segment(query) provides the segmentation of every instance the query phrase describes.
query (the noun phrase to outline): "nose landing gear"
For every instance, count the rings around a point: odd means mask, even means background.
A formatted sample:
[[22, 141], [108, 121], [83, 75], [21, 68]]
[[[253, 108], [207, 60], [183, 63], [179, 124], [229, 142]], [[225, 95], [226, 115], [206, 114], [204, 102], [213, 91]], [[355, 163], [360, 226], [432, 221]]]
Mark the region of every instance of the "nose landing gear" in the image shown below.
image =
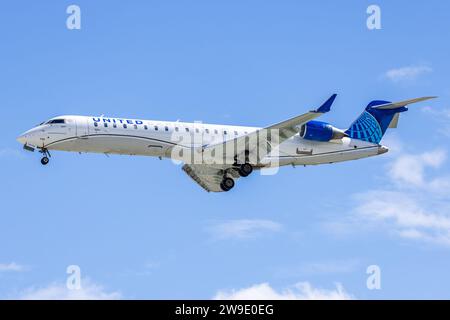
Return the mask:
[[49, 157], [51, 157], [51, 156], [48, 150], [44, 148], [43, 147], [40, 151], [43, 155], [43, 157], [41, 159], [41, 163], [42, 165], [46, 165], [48, 164], [50, 160], [49, 161]]

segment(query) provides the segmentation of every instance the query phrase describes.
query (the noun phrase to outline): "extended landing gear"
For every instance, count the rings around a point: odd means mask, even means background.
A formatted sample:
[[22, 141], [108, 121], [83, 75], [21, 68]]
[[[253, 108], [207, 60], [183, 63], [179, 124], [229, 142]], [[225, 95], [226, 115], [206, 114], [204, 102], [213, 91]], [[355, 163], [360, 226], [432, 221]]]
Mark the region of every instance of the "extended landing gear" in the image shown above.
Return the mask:
[[253, 166], [249, 162], [249, 153], [247, 150], [245, 153], [245, 163], [239, 163], [238, 156], [235, 156], [234, 161], [233, 167], [223, 172], [224, 175], [221, 184], [220, 182], [220, 187], [223, 191], [227, 191], [231, 190], [234, 186], [235, 182], [233, 178], [246, 177], [250, 175], [253, 171]]
[[41, 164], [43, 165], [47, 165], [49, 162], [49, 158], [45, 156], [41, 159]]
[[253, 172], [253, 168], [251, 164], [247, 163], [245, 163], [240, 165], [238, 171], [240, 176], [243, 177], [247, 177], [249, 175]]
[[221, 189], [224, 191], [228, 191], [232, 189], [234, 187], [235, 183], [233, 179], [229, 177], [224, 177], [220, 185]]
[[245, 159], [244, 163], [240, 162], [237, 155], [234, 158], [234, 163], [233, 165], [241, 177], [246, 177], [250, 175], [253, 171], [253, 167], [249, 162], [249, 154], [250, 154], [248, 150], [246, 150], [244, 155], [245, 157]]
[[43, 154], [43, 157], [41, 159], [41, 164], [43, 165], [47, 165], [49, 162], [49, 157], [51, 157], [51, 156], [47, 149], [43, 148], [39, 151]]

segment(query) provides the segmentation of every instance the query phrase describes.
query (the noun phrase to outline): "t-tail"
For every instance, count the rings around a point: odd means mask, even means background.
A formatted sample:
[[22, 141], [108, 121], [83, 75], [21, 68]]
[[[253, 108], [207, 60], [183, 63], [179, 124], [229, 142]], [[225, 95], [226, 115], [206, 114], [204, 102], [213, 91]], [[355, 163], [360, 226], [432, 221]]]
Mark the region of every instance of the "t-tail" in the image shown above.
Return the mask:
[[379, 144], [383, 136], [388, 128], [396, 128], [398, 123], [400, 113], [407, 111], [408, 109], [407, 105], [410, 104], [435, 98], [437, 97], [423, 97], [394, 103], [386, 101], [378, 100], [371, 101], [367, 106], [364, 111], [351, 125], [345, 132], [349, 137], [370, 142]]

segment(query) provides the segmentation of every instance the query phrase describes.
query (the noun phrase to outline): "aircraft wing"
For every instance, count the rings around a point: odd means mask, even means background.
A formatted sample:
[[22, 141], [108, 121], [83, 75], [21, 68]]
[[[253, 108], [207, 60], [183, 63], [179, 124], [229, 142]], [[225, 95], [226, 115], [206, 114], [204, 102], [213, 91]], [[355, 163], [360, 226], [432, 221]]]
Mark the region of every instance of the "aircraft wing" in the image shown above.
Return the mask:
[[[240, 176], [237, 170], [233, 165], [233, 158], [238, 154], [234, 153], [228, 154], [227, 151], [230, 150], [238, 151], [234, 148], [238, 143], [246, 147], [243, 151], [247, 150], [252, 154], [262, 142], [271, 146], [267, 149], [263, 148], [264, 151], [258, 150], [258, 156], [261, 158], [268, 154], [270, 150], [299, 132], [299, 127], [305, 123], [316, 118], [329, 111], [332, 104], [336, 97], [334, 93], [330, 98], [317, 109], [276, 124], [255, 131], [245, 135], [216, 144], [203, 146], [202, 149], [203, 154], [213, 154], [221, 156], [222, 154], [232, 161], [226, 161], [220, 164], [185, 164], [182, 168], [195, 182], [208, 192], [224, 192], [220, 186], [225, 174], [237, 180]], [[274, 140], [270, 134], [262, 134], [264, 131], [269, 132], [272, 130], [278, 130], [279, 134], [279, 138]], [[249, 144], [249, 141], [258, 142]]]
[[[261, 147], [264, 143], [268, 145], [267, 149], [258, 150], [258, 156], [260, 159], [267, 155], [270, 151], [272, 149], [299, 132], [299, 127], [304, 124], [330, 111], [331, 106], [337, 96], [334, 94], [317, 109], [295, 117], [255, 131], [243, 136], [228, 140], [222, 143], [204, 146], [201, 151], [215, 154], [224, 153], [229, 150], [234, 150], [234, 146], [237, 145], [245, 146], [244, 152], [247, 149], [250, 153], [254, 152], [258, 145]], [[272, 135], [275, 129], [279, 134], [276, 140]], [[228, 154], [230, 153], [224, 155], [228, 158], [234, 158], [237, 154]], [[249, 144], [250, 140], [254, 143]], [[237, 156], [242, 156], [238, 154]]]
[[[223, 178], [223, 171], [225, 167], [222, 168], [217, 166], [198, 164], [185, 164], [182, 168], [194, 181], [204, 189], [209, 192], [223, 192], [220, 186]], [[233, 171], [228, 171], [229, 176], [231, 174], [235, 180], [239, 178], [239, 174], [237, 174]]]

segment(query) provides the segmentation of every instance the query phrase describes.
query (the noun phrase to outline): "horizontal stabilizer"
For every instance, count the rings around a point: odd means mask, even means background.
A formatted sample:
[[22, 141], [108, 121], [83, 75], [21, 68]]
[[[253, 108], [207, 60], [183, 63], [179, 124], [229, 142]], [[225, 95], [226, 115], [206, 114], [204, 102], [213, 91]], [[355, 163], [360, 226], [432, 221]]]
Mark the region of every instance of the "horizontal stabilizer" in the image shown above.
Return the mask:
[[407, 105], [423, 101], [431, 99], [438, 98], [435, 96], [432, 96], [428, 97], [424, 97], [407, 100], [399, 102], [383, 104], [372, 108], [376, 109], [380, 109], [382, 110], [391, 109], [395, 109], [403, 107]]

